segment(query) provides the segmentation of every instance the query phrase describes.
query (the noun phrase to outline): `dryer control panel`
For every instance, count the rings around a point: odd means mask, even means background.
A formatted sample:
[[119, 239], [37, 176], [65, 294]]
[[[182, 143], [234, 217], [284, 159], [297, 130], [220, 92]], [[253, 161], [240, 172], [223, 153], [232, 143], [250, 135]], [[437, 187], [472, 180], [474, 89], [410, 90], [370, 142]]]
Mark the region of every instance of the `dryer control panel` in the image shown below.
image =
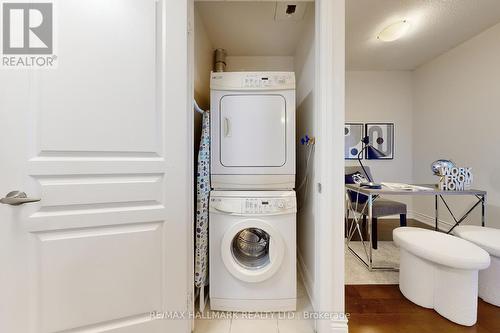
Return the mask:
[[290, 83], [291, 78], [289, 74], [269, 74], [269, 75], [261, 73], [259, 74], [254, 74], [250, 73], [243, 77], [241, 84], [243, 88], [271, 88], [275, 87], [279, 88], [285, 86]]
[[295, 76], [293, 72], [212, 72], [210, 87], [213, 90], [291, 90], [295, 89]]

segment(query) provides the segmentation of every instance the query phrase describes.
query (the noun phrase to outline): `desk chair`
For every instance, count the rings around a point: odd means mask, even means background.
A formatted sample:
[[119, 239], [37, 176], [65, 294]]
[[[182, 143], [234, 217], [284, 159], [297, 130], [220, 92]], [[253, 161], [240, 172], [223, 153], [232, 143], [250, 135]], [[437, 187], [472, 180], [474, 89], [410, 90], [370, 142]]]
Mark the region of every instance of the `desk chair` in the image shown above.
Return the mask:
[[[407, 226], [407, 208], [406, 204], [390, 200], [379, 198], [373, 202], [372, 215], [372, 249], [378, 249], [378, 218], [393, 215], [400, 215], [400, 226]], [[358, 172], [362, 174], [367, 178], [374, 179], [370, 171], [370, 168], [365, 166], [366, 174], [360, 166], [353, 166], [351, 167], [345, 167], [345, 174], [348, 175]], [[363, 227], [365, 226], [368, 213], [366, 205], [357, 205], [356, 210], [359, 213], [363, 215]], [[347, 216], [348, 221], [349, 216]]]

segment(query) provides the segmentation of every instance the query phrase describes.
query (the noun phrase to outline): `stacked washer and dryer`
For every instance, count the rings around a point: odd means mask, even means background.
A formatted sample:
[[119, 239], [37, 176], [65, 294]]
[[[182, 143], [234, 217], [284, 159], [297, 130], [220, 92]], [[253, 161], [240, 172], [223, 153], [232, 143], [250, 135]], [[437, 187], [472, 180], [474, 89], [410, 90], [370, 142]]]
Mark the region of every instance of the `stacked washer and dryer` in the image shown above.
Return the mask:
[[295, 186], [295, 78], [292, 72], [214, 72], [211, 77], [211, 179], [209, 239], [210, 299], [211, 310], [238, 311], [293, 311], [296, 307], [296, 197], [293, 190]]

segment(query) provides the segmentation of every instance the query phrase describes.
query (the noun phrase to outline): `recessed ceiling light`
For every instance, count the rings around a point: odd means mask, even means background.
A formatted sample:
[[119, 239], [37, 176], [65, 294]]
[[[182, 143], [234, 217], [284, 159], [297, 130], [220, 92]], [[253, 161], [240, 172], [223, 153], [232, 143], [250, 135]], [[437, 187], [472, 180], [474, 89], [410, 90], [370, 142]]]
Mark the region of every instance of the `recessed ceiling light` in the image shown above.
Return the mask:
[[377, 39], [378, 39], [385, 42], [389, 42], [394, 41], [402, 37], [409, 29], [410, 25], [408, 21], [406, 20], [401, 20], [390, 25], [385, 28], [378, 34]]

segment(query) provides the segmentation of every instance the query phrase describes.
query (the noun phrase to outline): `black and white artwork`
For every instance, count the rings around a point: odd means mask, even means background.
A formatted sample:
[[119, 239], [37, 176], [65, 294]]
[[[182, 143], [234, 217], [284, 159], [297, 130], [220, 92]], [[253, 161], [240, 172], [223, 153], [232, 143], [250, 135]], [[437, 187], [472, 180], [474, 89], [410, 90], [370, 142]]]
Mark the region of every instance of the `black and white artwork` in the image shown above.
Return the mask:
[[[381, 152], [386, 156], [383, 157], [379, 157], [376, 159], [389, 159], [389, 160], [394, 158], [394, 123], [366, 123], [365, 126], [366, 135], [369, 140], [369, 144]], [[368, 159], [368, 156], [365, 151], [365, 158]]]
[[[345, 151], [344, 155], [346, 160], [352, 160], [357, 159], [357, 156], [362, 149], [363, 145], [362, 140], [364, 136], [364, 125], [361, 123], [345, 123]], [[360, 157], [362, 160], [363, 156]]]

